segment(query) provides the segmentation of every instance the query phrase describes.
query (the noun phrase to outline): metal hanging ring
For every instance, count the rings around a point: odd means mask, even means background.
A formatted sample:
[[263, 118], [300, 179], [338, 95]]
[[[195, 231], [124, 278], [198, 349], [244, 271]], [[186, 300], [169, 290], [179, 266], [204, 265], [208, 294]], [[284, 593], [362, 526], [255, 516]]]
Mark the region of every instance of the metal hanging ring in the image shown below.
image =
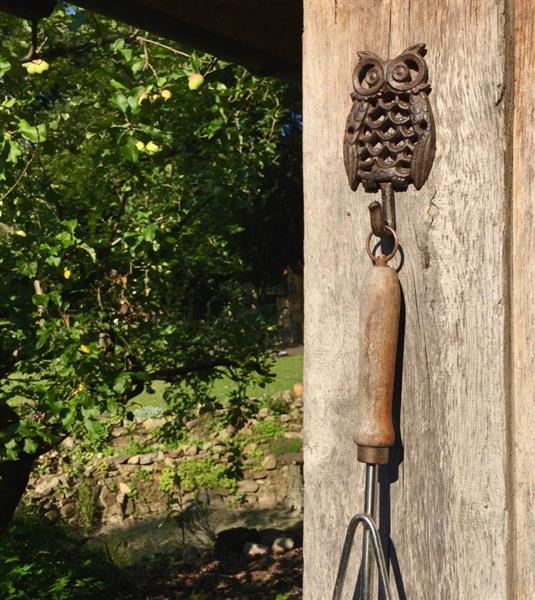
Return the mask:
[[[396, 254], [398, 250], [399, 246], [399, 242], [395, 230], [389, 226], [385, 224], [384, 228], [390, 232], [392, 236], [394, 245], [392, 252], [384, 257], [384, 261], [387, 262], [391, 260]], [[370, 248], [370, 243], [374, 234], [372, 230], [368, 236], [366, 246], [366, 250], [368, 255], [374, 264], [376, 262], [378, 257], [374, 255], [374, 254]]]

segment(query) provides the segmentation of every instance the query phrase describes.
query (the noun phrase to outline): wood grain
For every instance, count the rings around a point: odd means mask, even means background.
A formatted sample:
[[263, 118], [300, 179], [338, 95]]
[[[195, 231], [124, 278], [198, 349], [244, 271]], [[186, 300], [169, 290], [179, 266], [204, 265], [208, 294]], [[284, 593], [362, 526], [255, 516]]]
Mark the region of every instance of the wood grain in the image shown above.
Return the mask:
[[359, 285], [369, 267], [363, 244], [370, 226], [366, 206], [376, 196], [348, 190], [342, 162], [342, 131], [350, 104], [351, 74], [358, 50], [369, 49], [383, 57], [394, 56], [415, 42], [427, 42], [432, 93], [430, 97], [437, 124], [437, 157], [429, 180], [420, 192], [412, 191], [397, 196], [398, 230], [405, 257], [400, 276], [405, 302], [404, 363], [397, 380], [397, 400], [401, 402], [399, 470], [394, 464], [380, 474], [382, 528], [393, 540], [387, 552], [396, 577], [400, 598], [418, 599], [504, 600], [507, 596], [507, 453], [508, 435], [507, 314], [504, 293], [508, 288], [505, 159], [505, 111], [501, 100], [505, 78], [505, 23], [503, 2], [490, 0], [430, 2], [426, 0], [305, 0], [303, 87], [304, 101], [305, 260], [305, 556], [304, 599], [325, 600], [331, 595], [344, 532], [350, 516], [362, 508], [363, 468], [358, 464], [352, 438], [356, 423], [358, 369]]
[[535, 346], [533, 339], [535, 328], [535, 228], [535, 142], [533, 128], [535, 109], [535, 18], [533, 3], [528, 0], [518, 0], [513, 4], [512, 21], [514, 41], [514, 80], [513, 95], [514, 107], [511, 143], [513, 148], [512, 175], [512, 224], [511, 249], [512, 285], [511, 292], [512, 350], [511, 479], [511, 493], [509, 502], [513, 511], [510, 536], [511, 568], [511, 597], [517, 600], [530, 600], [535, 597], [535, 572], [531, 559], [535, 554], [535, 456], [534, 447], [535, 417], [535, 382], [533, 367], [535, 363]]

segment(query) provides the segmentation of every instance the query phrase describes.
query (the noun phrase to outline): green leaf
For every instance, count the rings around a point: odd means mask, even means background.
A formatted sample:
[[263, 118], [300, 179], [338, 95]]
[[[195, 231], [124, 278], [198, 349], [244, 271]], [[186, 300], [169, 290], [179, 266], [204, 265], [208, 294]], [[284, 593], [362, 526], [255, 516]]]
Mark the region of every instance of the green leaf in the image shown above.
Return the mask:
[[128, 373], [121, 373], [115, 380], [113, 387], [113, 390], [118, 394], [122, 394], [125, 392], [129, 379]]
[[9, 153], [7, 158], [7, 162], [15, 164], [22, 153], [20, 146], [16, 140], [9, 140]]
[[110, 101], [112, 105], [120, 109], [123, 113], [127, 113], [126, 112], [129, 107], [128, 99], [123, 93], [119, 92], [114, 94]]
[[56, 239], [61, 242], [61, 243], [64, 248], [68, 248], [72, 246], [74, 242], [72, 238], [72, 234], [69, 232], [65, 231], [56, 235], [55, 238]]
[[48, 265], [52, 266], [57, 267], [61, 264], [61, 257], [57, 256], [49, 256], [45, 261]]
[[42, 124], [36, 126], [32, 126], [24, 119], [20, 119], [18, 129], [24, 138], [28, 140], [33, 143], [38, 143], [46, 141], [47, 137], [47, 132], [46, 125]]
[[139, 157], [139, 151], [136, 145], [138, 141], [134, 138], [129, 138], [126, 144], [122, 145], [120, 150], [123, 156], [128, 160], [132, 162], [138, 161]]
[[110, 82], [113, 88], [120, 90], [125, 90], [128, 88], [120, 82], [114, 79], [111, 79]]
[[38, 449], [38, 445], [34, 440], [30, 438], [26, 438], [24, 441], [24, 445], [23, 448], [25, 453], [30, 454], [30, 455], [35, 453]]
[[78, 246], [88, 253], [94, 263], [96, 262], [96, 253], [95, 249], [91, 247], [87, 244], [86, 243], [82, 243]]
[[5, 60], [4, 59], [0, 59], [0, 77], [3, 77], [11, 68], [11, 64]]
[[150, 242], [154, 241], [157, 229], [158, 229], [158, 225], [157, 223], [153, 223], [144, 228], [144, 229], [142, 233], [142, 239], [146, 241], [150, 241]]
[[34, 294], [32, 297], [32, 303], [36, 306], [42, 306], [46, 307], [48, 304], [49, 300], [49, 296], [46, 294]]

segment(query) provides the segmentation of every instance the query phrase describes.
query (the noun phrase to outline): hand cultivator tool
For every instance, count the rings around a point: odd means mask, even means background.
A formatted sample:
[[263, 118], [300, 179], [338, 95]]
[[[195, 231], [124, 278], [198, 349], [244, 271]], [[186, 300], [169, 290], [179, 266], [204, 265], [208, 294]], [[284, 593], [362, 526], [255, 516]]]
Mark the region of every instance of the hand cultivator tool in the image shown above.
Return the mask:
[[[358, 600], [370, 600], [372, 596], [372, 548], [384, 599], [393, 600], [386, 562], [375, 518], [375, 510], [378, 466], [389, 463], [389, 449], [394, 445], [395, 437], [392, 419], [392, 407], [401, 298], [401, 291], [397, 272], [387, 264], [398, 252], [394, 196], [395, 191], [405, 191], [411, 183], [419, 190], [427, 179], [435, 155], [435, 129], [428, 97], [430, 90], [426, 63], [423, 58], [426, 52], [425, 44], [418, 44], [407, 49], [395, 59], [384, 61], [371, 52], [359, 52], [359, 61], [353, 73], [353, 104], [347, 119], [344, 140], [344, 161], [351, 189], [356, 190], [360, 182], [368, 193], [381, 190], [382, 204], [376, 201], [369, 205], [372, 232], [368, 236], [367, 251], [373, 265], [362, 287], [360, 317], [360, 348], [358, 400], [357, 459], [366, 464], [364, 511], [351, 518], [347, 531], [332, 600], [341, 600], [350, 555], [358, 525], [363, 524], [362, 558], [357, 596]], [[373, 250], [369, 247], [374, 234], [381, 240]], [[388, 254], [374, 254], [379, 247]]]

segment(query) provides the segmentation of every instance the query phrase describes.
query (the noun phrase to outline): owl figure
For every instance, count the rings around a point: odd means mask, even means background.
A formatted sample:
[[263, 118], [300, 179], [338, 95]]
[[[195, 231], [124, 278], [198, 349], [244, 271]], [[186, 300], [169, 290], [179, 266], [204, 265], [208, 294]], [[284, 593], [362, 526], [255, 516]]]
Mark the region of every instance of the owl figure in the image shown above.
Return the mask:
[[428, 71], [424, 57], [426, 53], [425, 44], [418, 44], [408, 48], [396, 58], [384, 61], [371, 52], [359, 52], [359, 61], [353, 73], [353, 104], [347, 119], [344, 138], [344, 162], [351, 190], [356, 190], [361, 181], [366, 191], [373, 192], [387, 185], [394, 191], [405, 191], [411, 182], [419, 190], [428, 177], [435, 156], [435, 131], [433, 118], [428, 98], [431, 89], [428, 80]]

